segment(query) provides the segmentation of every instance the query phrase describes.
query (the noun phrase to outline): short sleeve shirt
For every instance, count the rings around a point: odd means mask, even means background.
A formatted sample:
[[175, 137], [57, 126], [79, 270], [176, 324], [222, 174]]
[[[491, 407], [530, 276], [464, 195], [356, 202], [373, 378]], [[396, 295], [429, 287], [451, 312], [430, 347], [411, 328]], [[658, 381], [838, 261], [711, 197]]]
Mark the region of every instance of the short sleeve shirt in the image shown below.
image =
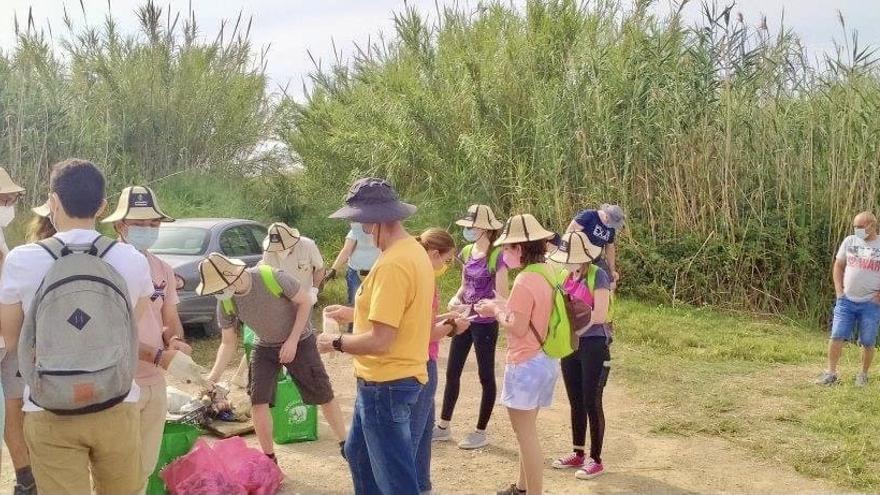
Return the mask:
[[294, 247], [286, 251], [280, 252], [265, 252], [263, 256], [263, 263], [294, 276], [300, 285], [308, 289], [313, 287], [314, 283], [313, 271], [323, 269], [324, 261], [316, 244], [313, 240], [306, 237], [300, 237]]
[[[6, 258], [0, 283], [0, 303], [7, 305], [21, 304], [24, 314], [29, 310], [37, 291], [45, 276], [49, 271], [54, 261], [47, 251], [35, 243], [31, 243], [13, 249]], [[118, 243], [105, 255], [104, 260], [116, 269], [126, 281], [130, 303], [134, 307], [141, 298], [150, 297], [154, 291], [149, 265], [145, 256], [130, 245]], [[94, 230], [77, 229], [59, 233], [54, 236], [67, 244], [90, 244], [101, 234]], [[34, 412], [43, 410], [28, 400], [29, 392], [26, 386], [24, 394], [25, 402], [23, 410], [27, 412]], [[131, 391], [124, 402], [137, 402], [140, 396], [138, 385], [134, 382]]]
[[[507, 303], [507, 311], [527, 316], [542, 340], [546, 338], [548, 332], [553, 300], [553, 290], [542, 274], [528, 272], [521, 272], [514, 281]], [[507, 362], [514, 364], [522, 363], [532, 358], [542, 351], [542, 346], [528, 325], [517, 331], [508, 328], [507, 337], [508, 347]]]
[[[149, 252], [144, 254], [149, 265], [153, 289], [149, 299], [149, 306], [138, 323], [139, 342], [147, 344], [157, 349], [165, 346], [162, 336], [164, 329], [163, 309], [167, 305], [176, 306], [179, 302], [174, 272], [170, 265]], [[136, 376], [136, 380], [141, 387], [160, 383], [163, 378], [162, 371], [151, 363], [139, 361]]]
[[396, 242], [380, 256], [371, 272], [364, 280], [355, 298], [354, 334], [371, 332], [375, 322], [396, 328], [395, 338], [389, 351], [382, 355], [368, 355], [354, 356], [355, 375], [367, 381], [384, 382], [413, 377], [423, 383], [427, 383], [427, 369], [428, 351], [432, 322], [432, 304], [435, 288], [434, 272], [426, 251], [416, 240], [410, 237]]
[[[292, 301], [299, 291], [301, 286], [297, 280], [289, 274], [278, 270], [273, 270], [275, 279], [282, 289], [281, 297], [277, 297], [270, 292], [263, 281], [259, 267], [247, 269], [252, 281], [251, 289], [245, 294], [232, 296], [233, 310], [228, 314], [219, 301], [217, 307], [217, 320], [223, 328], [236, 328], [242, 322], [253, 329], [257, 337], [257, 345], [268, 347], [280, 347], [291, 334], [297, 314], [301, 309], [299, 305]], [[299, 339], [303, 340], [313, 334], [312, 324], [308, 321]]]
[[880, 237], [871, 241], [867, 241], [854, 236], [849, 236], [842, 242], [835, 259], [846, 262], [843, 285], [845, 297], [854, 302], [865, 302], [871, 300], [880, 290]]
[[354, 270], [359, 271], [368, 271], [372, 269], [380, 255], [380, 250], [376, 247], [372, 235], [365, 234], [360, 223], [353, 223], [351, 228], [346, 238], [355, 241], [356, 245], [349, 259], [349, 267]]
[[604, 247], [608, 244], [614, 243], [616, 234], [616, 230], [602, 223], [597, 210], [585, 210], [576, 215], [575, 222], [582, 227], [583, 231], [594, 245], [600, 247]]

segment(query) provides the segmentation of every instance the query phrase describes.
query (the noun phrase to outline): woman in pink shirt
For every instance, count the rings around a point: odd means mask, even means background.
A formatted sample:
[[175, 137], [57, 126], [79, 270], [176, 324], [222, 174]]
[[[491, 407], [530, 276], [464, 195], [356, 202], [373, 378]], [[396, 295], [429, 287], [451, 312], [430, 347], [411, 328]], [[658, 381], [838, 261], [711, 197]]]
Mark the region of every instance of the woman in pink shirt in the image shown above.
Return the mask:
[[[438, 316], [440, 295], [439, 286], [435, 288], [433, 306], [434, 326], [431, 330], [431, 335], [428, 351], [429, 358], [427, 363], [428, 381], [420, 393], [418, 401], [413, 408], [412, 432], [412, 440], [416, 450], [416, 467], [420, 493], [431, 493], [430, 469], [432, 434], [435, 412], [435, 402], [434, 398], [438, 383], [437, 370], [437, 359], [439, 354], [440, 340], [445, 337], [460, 334], [468, 329], [470, 325], [469, 321], [454, 313]], [[415, 238], [426, 250], [438, 279], [443, 276], [454, 259], [455, 253], [455, 241], [447, 231], [437, 228], [430, 228]]]
[[[507, 301], [482, 301], [474, 307], [480, 315], [497, 319], [501, 328], [505, 330], [508, 347], [501, 402], [507, 409], [519, 445], [520, 465], [518, 481], [498, 495], [539, 494], [543, 493], [543, 456], [537, 430], [537, 415], [540, 408], [551, 406], [560, 363], [543, 352], [542, 343], [547, 336], [552, 306], [553, 290], [542, 274], [523, 270], [516, 278]], [[505, 265], [512, 269], [531, 267], [551, 273], [556, 270], [545, 262], [546, 244], [556, 235], [542, 227], [532, 215], [526, 214], [510, 218], [496, 244], [504, 247], [503, 256]]]

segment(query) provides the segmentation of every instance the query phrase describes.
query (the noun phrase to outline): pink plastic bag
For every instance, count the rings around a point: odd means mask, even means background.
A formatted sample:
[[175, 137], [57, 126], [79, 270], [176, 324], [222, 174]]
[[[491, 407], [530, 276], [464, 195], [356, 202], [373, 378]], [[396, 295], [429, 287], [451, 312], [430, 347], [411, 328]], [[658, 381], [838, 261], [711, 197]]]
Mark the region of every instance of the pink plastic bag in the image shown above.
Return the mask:
[[237, 483], [243, 486], [249, 495], [273, 495], [277, 493], [283, 480], [283, 474], [278, 466], [261, 452], [255, 449], [248, 448], [244, 440], [240, 437], [234, 437], [217, 442], [213, 446], [214, 451], [224, 464], [231, 478]]
[[278, 466], [258, 450], [248, 448], [241, 437], [234, 437], [217, 442], [212, 446], [203, 440], [199, 440], [188, 454], [169, 464], [160, 475], [171, 495], [275, 495], [279, 490], [284, 476]]

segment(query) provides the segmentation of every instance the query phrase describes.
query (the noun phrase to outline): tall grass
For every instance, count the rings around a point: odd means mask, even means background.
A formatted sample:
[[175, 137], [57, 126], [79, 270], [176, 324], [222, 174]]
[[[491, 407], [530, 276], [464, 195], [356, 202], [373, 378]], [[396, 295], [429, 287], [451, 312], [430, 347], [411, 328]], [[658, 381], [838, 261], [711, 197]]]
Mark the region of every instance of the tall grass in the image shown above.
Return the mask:
[[266, 91], [263, 54], [255, 52], [249, 40], [250, 22], [241, 18], [222, 25], [216, 35], [202, 36], [194, 11], [181, 13], [162, 8], [149, 0], [136, 10], [140, 31], [129, 34], [120, 33], [115, 17], [108, 15], [100, 26], [76, 27], [65, 10], [65, 32], [57, 36], [38, 27], [30, 16], [25, 26], [16, 22], [16, 45], [0, 57], [0, 162], [33, 193], [34, 202], [43, 201], [49, 165], [71, 155], [90, 159], [103, 166], [114, 187], [161, 177], [183, 170], [230, 170], [246, 162], [255, 144], [266, 136], [271, 113]]
[[621, 290], [659, 299], [763, 311], [817, 314], [828, 306], [830, 293], [829, 266], [833, 249], [846, 233], [852, 214], [877, 205], [880, 156], [880, 82], [873, 52], [858, 45], [855, 36], [825, 60], [811, 64], [795, 33], [749, 26], [729, 8], [706, 5], [700, 25], [686, 26], [679, 11], [659, 18], [644, 0], [627, 9], [621, 1], [529, 0], [522, 12], [503, 2], [483, 2], [473, 12], [460, 7], [441, 8], [430, 22], [410, 8], [396, 15], [396, 33], [361, 48], [352, 63], [314, 71], [314, 89], [304, 104], [284, 102], [285, 136], [306, 165], [304, 197], [316, 215], [325, 213], [340, 200], [327, 190], [343, 191], [351, 177], [371, 173], [390, 176], [410, 199], [424, 204], [423, 221], [444, 224], [473, 201], [486, 201], [505, 214], [529, 211], [561, 229], [578, 209], [608, 201], [621, 203], [629, 213], [628, 227], [620, 243], [624, 281]]

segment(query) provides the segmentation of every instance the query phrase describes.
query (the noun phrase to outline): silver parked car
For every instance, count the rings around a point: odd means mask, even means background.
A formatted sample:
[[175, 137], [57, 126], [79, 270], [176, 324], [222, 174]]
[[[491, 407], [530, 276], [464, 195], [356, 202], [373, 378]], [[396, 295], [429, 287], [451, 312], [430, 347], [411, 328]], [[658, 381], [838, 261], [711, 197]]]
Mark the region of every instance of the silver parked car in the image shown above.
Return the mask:
[[175, 272], [180, 300], [178, 308], [182, 323], [186, 325], [203, 325], [206, 335], [215, 335], [220, 331], [216, 321], [216, 299], [212, 296], [199, 296], [194, 292], [199, 283], [198, 263], [212, 252], [218, 252], [228, 257], [242, 260], [249, 266], [255, 266], [263, 257], [262, 243], [267, 233], [267, 228], [254, 221], [238, 219], [179, 219], [172, 223], [163, 223], [160, 228], [158, 239], [150, 250], [154, 254], [171, 265]]

